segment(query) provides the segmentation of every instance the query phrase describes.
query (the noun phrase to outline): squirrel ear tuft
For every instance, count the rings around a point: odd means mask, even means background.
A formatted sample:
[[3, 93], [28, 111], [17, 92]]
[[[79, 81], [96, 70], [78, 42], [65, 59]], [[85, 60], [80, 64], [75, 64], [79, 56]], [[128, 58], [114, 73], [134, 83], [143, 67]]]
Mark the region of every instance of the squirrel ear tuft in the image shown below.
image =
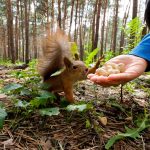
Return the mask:
[[77, 53], [74, 54], [75, 60], [79, 60], [79, 54]]
[[68, 68], [72, 67], [72, 62], [66, 57], [64, 57], [64, 63], [67, 68]]

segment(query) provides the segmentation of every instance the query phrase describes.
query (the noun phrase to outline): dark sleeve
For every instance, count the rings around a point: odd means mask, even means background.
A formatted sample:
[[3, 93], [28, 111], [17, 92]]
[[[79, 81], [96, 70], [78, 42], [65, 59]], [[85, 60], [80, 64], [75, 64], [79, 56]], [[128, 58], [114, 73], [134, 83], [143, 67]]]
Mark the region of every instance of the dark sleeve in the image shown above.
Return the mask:
[[144, 59], [148, 62], [148, 66], [146, 70], [146, 71], [150, 71], [150, 34], [147, 34], [137, 46], [128, 54], [133, 55], [140, 57]]

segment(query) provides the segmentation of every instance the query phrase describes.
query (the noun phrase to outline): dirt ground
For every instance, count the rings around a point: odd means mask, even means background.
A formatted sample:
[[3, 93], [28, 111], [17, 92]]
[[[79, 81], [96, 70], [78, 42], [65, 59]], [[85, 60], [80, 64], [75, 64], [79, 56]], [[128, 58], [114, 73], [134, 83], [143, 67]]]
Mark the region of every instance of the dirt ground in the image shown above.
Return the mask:
[[[142, 89], [141, 91], [141, 85], [148, 89], [150, 84], [146, 83], [150, 80], [150, 76], [143, 75], [135, 81], [136, 85], [134, 88], [134, 92], [128, 92], [123, 85], [123, 93], [121, 96], [121, 87], [112, 87], [106, 88], [96, 85], [87, 80], [77, 84], [74, 91], [76, 100], [79, 101], [91, 102], [94, 108], [85, 112], [79, 112], [75, 111], [69, 112], [61, 108], [61, 113], [56, 116], [41, 116], [37, 113], [27, 116], [21, 116], [17, 113], [10, 112], [7, 117], [5, 121], [3, 129], [0, 130], [0, 149], [13, 150], [105, 150], [105, 145], [110, 138], [111, 137], [119, 132], [125, 132], [125, 126], [131, 128], [135, 127], [134, 120], [139, 115], [143, 113], [145, 108], [147, 109], [148, 113], [150, 112], [149, 103], [150, 95]], [[150, 129], [146, 129], [140, 133], [140, 138], [133, 139], [131, 138], [125, 138], [116, 142], [111, 149], [118, 150], [150, 150]], [[0, 72], [0, 79], [7, 81], [4, 83], [15, 82], [8, 74], [8, 69], [3, 68]], [[12, 109], [12, 104], [10, 98], [6, 97], [0, 97], [0, 101], [4, 102], [7, 109]], [[106, 119], [105, 122], [101, 121], [102, 116]]]

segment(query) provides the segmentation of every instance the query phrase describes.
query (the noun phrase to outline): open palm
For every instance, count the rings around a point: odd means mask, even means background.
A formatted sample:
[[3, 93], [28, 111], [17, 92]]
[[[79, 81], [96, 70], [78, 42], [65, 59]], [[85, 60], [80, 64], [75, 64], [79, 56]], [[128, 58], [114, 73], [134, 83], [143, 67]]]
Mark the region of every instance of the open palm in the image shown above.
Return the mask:
[[108, 61], [108, 62], [113, 63], [119, 64], [120, 63], [124, 63], [125, 65], [125, 71], [122, 73], [116, 74], [112, 74], [107, 77], [105, 76], [100, 76], [93, 74], [89, 74], [88, 77], [90, 80], [97, 84], [104, 86], [112, 86], [116, 85], [123, 84], [136, 78], [142, 74], [145, 70], [147, 66], [147, 61], [139, 57], [131, 55], [120, 55], [116, 57], [115, 57]]

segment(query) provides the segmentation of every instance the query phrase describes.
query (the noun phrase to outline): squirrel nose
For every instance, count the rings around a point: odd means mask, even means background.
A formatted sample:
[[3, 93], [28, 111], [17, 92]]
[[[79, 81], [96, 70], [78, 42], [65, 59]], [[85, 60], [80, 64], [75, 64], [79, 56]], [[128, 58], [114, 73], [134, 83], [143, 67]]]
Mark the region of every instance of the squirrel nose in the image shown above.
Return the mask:
[[85, 70], [86, 74], [88, 72], [88, 68], [86, 68]]

